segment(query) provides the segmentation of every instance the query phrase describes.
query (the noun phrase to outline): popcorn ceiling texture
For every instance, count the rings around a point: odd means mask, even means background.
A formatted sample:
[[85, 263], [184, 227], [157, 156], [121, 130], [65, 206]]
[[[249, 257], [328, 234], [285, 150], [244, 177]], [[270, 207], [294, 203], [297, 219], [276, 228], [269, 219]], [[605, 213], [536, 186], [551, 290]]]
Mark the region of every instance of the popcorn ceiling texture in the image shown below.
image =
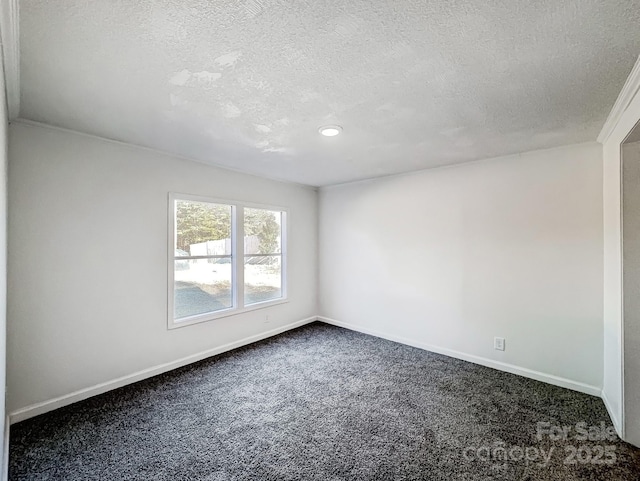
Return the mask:
[[[170, 0], [122, 2], [103, 0], [21, 0], [21, 117], [175, 153], [190, 158], [259, 174], [314, 185], [324, 185], [595, 139], [640, 51], [640, 3], [636, 0], [531, 0], [467, 1], [308, 0], [300, 1], [270, 0]], [[344, 126], [344, 135], [329, 139], [317, 135], [318, 126], [335, 123]]]

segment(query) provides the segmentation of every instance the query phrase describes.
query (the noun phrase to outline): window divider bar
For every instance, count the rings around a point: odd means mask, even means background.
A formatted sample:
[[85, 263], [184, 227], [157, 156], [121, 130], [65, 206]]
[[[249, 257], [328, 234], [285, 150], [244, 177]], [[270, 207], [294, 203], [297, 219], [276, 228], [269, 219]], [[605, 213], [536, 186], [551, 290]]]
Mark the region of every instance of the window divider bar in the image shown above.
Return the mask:
[[203, 256], [175, 256], [174, 259], [177, 260], [197, 260], [215, 258], [231, 258], [234, 256], [230, 255], [205, 255]]

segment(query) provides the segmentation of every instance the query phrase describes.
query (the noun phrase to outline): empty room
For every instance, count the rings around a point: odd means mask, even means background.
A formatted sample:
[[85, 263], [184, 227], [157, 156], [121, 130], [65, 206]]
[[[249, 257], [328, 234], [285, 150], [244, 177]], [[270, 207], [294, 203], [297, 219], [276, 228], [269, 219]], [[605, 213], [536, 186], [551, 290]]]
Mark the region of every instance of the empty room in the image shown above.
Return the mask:
[[639, 480], [640, 465], [640, 3], [636, 0], [366, 0], [137, 0], [0, 0], [0, 373], [1, 481], [178, 481]]

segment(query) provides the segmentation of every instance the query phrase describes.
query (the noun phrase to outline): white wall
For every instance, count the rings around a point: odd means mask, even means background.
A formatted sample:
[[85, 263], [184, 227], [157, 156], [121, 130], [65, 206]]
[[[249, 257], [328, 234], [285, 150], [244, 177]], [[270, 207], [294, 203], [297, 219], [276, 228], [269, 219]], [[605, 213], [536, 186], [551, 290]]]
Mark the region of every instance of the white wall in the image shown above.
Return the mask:
[[624, 291], [623, 302], [624, 324], [624, 382], [625, 388], [624, 407], [626, 426], [626, 441], [636, 445], [640, 445], [640, 266], [640, 142], [623, 145], [622, 195], [623, 215], [623, 287]]
[[[358, 329], [476, 361], [518, 372], [598, 395], [602, 381], [602, 278], [603, 274], [602, 189], [602, 148], [595, 143], [525, 154], [322, 189], [320, 193], [320, 315]], [[493, 336], [506, 337], [506, 352], [493, 350]]]
[[[10, 127], [9, 202], [9, 249], [8, 408], [11, 412], [108, 381], [296, 322], [316, 314], [317, 194], [313, 189], [232, 172], [126, 145], [44, 127], [14, 123]], [[167, 196], [170, 191], [289, 207], [289, 303], [169, 331], [167, 327]], [[265, 324], [265, 314], [270, 316], [270, 324]]]

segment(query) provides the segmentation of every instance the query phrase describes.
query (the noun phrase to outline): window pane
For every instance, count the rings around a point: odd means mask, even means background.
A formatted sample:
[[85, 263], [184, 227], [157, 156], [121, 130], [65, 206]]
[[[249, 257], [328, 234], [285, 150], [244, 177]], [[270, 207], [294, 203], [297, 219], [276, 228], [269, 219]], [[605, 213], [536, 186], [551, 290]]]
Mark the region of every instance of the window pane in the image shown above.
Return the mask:
[[245, 256], [244, 269], [244, 301], [245, 305], [281, 298], [282, 296], [282, 276], [281, 255], [274, 256]]
[[268, 254], [281, 253], [281, 229], [282, 213], [278, 211], [273, 211], [261, 209], [244, 208], [244, 250], [245, 254]]
[[189, 260], [175, 260], [174, 289], [174, 318], [178, 319], [223, 309], [231, 308], [233, 304], [231, 280], [232, 280], [232, 268], [231, 257], [224, 258]]
[[176, 200], [175, 205], [176, 230], [175, 241], [175, 256], [231, 255], [231, 219], [232, 207], [228, 205], [180, 200]]

